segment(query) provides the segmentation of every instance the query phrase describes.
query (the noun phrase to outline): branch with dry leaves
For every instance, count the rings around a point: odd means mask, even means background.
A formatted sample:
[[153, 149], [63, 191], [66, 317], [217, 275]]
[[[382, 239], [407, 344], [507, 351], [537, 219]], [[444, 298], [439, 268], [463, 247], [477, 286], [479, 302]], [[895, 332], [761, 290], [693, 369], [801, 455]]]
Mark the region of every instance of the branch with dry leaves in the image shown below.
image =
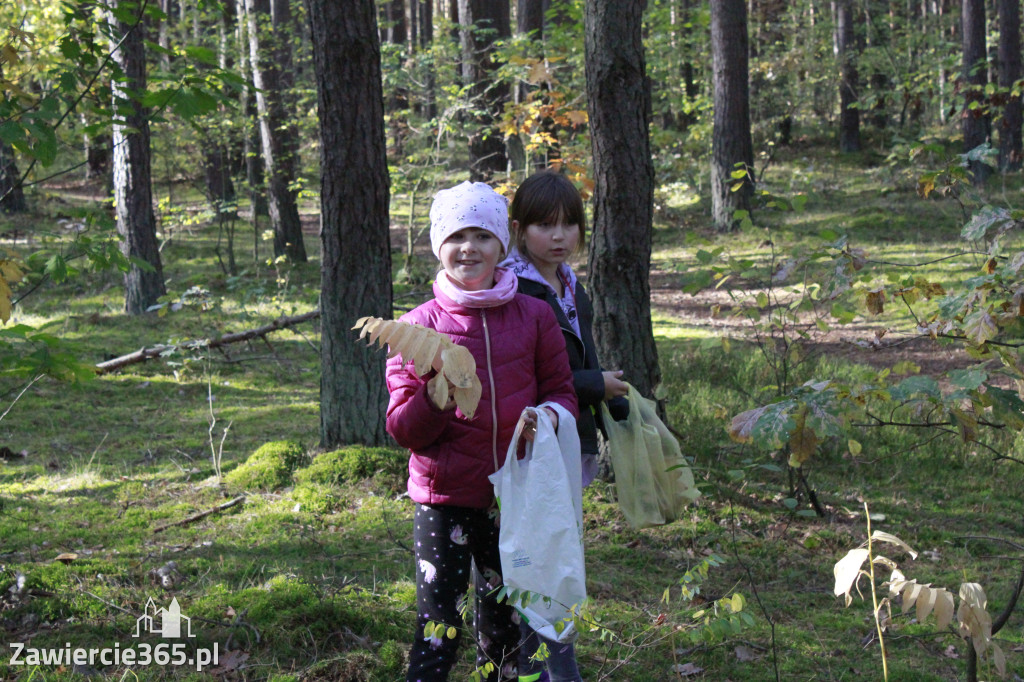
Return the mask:
[[178, 350], [196, 350], [206, 348], [218, 348], [231, 344], [256, 338], [265, 338], [267, 334], [294, 326], [320, 317], [320, 310], [315, 310], [303, 314], [279, 318], [257, 328], [239, 332], [228, 333], [213, 339], [195, 339], [176, 344], [161, 344], [141, 349], [95, 365], [96, 374], [106, 374], [130, 365], [147, 361]]

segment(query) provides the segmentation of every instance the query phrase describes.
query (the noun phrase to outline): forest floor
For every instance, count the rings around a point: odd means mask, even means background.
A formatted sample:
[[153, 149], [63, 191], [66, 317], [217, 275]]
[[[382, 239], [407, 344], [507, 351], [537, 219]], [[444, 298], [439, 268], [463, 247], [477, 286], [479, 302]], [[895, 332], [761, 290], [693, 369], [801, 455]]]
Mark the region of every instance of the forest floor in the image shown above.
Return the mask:
[[[678, 432], [704, 497], [671, 525], [631, 529], [618, 506], [614, 484], [598, 481], [584, 495], [590, 612], [578, 648], [585, 680], [882, 680], [882, 662], [866, 577], [849, 608], [833, 594], [833, 565], [866, 539], [866, 504], [873, 528], [894, 534], [922, 553], [914, 560], [891, 544], [882, 549], [908, 577], [956, 592], [963, 581], [983, 584], [991, 615], [1002, 610], [1019, 575], [1024, 524], [1024, 466], [956, 436], [905, 428], [873, 429], [847, 424], [843, 436], [826, 438], [800, 470], [787, 469], [785, 452], [730, 441], [726, 429], [732, 416], [773, 400], [779, 349], [794, 348], [793, 333], [805, 331], [784, 379], [791, 385], [837, 377], [866, 379], [911, 361], [939, 380], [975, 362], [955, 345], [918, 337], [910, 313], [890, 300], [878, 316], [864, 312], [865, 293], [901, 274], [890, 263], [914, 263], [914, 275], [954, 286], [979, 268], [976, 257], [933, 263], [961, 249], [962, 212], [952, 199], [920, 199], [906, 173], [878, 163], [870, 154], [845, 158], [818, 149], [815, 172], [800, 157], [780, 158], [765, 185], [780, 195], [808, 194], [804, 213], [759, 213], [756, 229], [720, 236], [708, 230], [707, 207], [676, 187], [659, 189], [652, 274], [652, 304], [668, 421]], [[19, 396], [24, 383], [4, 378], [5, 411], [0, 419], [0, 569], [0, 680], [401, 680], [414, 617], [414, 567], [410, 547], [412, 506], [404, 492], [406, 455], [395, 449], [354, 446], [330, 453], [319, 450], [319, 327], [312, 323], [225, 351], [169, 351], [163, 358], [77, 384], [41, 379]], [[315, 309], [319, 293], [318, 216], [311, 200], [302, 213], [310, 264], [272, 266], [250, 256], [254, 229], [239, 220], [236, 241], [241, 273], [224, 273], [214, 253], [218, 233], [184, 192], [162, 210], [162, 224], [178, 228], [161, 253], [172, 300], [193, 286], [207, 291], [208, 308], [190, 304], [165, 316], [123, 317], [119, 273], [82, 271], [63, 284], [42, 286], [19, 306], [14, 322], [44, 329], [59, 340], [50, 350], [92, 363], [143, 347], [258, 327], [271, 319]], [[762, 322], [817, 279], [772, 285], [771, 275], [787, 254], [812, 252], [843, 233], [872, 262], [854, 285], [847, 325], [821, 312], [797, 310], [786, 334], [753, 324], [747, 310], [763, 308]], [[173, 597], [190, 619], [189, 658], [217, 646], [218, 662], [197, 673], [194, 665], [11, 662], [15, 642], [34, 649], [154, 648], [167, 640], [134, 633], [150, 599], [166, 608]], [[902, 612], [897, 603], [885, 608], [888, 677], [903, 681], [966, 680], [966, 643], [952, 630]], [[90, 198], [79, 187], [37, 189], [33, 215], [0, 222], [32, 236], [2, 244], [21, 253], [67, 247], [57, 222]], [[396, 308], [410, 307], [427, 295], [434, 264], [422, 234], [410, 268], [405, 268], [404, 216], [398, 200], [393, 233]], [[1024, 674], [1024, 609], [1018, 608], [997, 636], [1012, 680]], [[744, 276], [690, 295], [684, 291], [696, 275], [726, 258], [751, 261]], [[1007, 430], [978, 437], [986, 446], [1020, 460], [1024, 442]], [[469, 679], [473, 668], [466, 646], [453, 679]], [[1019, 187], [992, 188], [992, 201], [1019, 196]], [[731, 617], [738, 604], [754, 624]], [[824, 515], [813, 514], [812, 492]], [[699, 592], [684, 600], [682, 585]], [[996, 677], [986, 660], [982, 677]]]

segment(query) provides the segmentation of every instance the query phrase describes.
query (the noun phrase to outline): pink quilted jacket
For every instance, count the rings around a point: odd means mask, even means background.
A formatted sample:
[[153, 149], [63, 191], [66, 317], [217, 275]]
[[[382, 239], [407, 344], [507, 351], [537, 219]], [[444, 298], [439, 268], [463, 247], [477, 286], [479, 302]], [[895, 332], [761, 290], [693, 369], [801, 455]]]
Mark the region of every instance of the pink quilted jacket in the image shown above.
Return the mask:
[[418, 503], [485, 508], [493, 501], [493, 487], [486, 477], [502, 465], [518, 419], [524, 408], [553, 400], [577, 416], [577, 401], [563, 336], [549, 305], [537, 299], [517, 293], [511, 302], [491, 308], [467, 308], [449, 299], [435, 286], [435, 297], [399, 319], [439, 330], [473, 353], [483, 394], [473, 420], [467, 420], [460, 410], [442, 411], [427, 397], [426, 377], [417, 377], [411, 366], [404, 367], [401, 356], [388, 360], [386, 377], [390, 395], [386, 422], [387, 430], [401, 446], [411, 449], [408, 489], [411, 498]]

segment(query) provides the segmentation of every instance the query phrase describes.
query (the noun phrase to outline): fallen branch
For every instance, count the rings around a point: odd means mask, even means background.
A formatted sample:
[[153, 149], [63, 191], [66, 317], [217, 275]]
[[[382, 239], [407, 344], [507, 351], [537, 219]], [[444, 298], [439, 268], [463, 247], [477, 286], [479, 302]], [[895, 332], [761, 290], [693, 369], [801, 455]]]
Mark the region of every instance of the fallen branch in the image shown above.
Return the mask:
[[158, 533], [171, 527], [187, 525], [211, 515], [220, 512], [237, 505], [244, 501], [245, 496], [243, 495], [215, 507], [193, 515], [182, 520], [155, 527], [152, 533]]
[[299, 315], [279, 318], [258, 328], [240, 332], [229, 333], [215, 339], [205, 339], [191, 340], [176, 344], [151, 346], [95, 365], [97, 374], [106, 374], [126, 366], [150, 360], [175, 350], [195, 350], [205, 348], [216, 348], [255, 338], [264, 338], [271, 332], [290, 327], [321, 316], [319, 309]]

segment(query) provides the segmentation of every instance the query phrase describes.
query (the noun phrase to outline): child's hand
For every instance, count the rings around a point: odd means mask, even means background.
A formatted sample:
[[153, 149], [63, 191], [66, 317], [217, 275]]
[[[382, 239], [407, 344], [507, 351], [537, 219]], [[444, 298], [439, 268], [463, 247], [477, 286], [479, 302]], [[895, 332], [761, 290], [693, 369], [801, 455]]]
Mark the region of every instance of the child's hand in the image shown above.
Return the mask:
[[[524, 426], [522, 436], [524, 440], [531, 442], [535, 439], [537, 428], [537, 417], [535, 409], [529, 409], [524, 411], [521, 420]], [[557, 430], [558, 422], [558, 414], [549, 408], [541, 408], [546, 411], [552, 423], [553, 427]]]
[[617, 371], [603, 371], [605, 390], [604, 400], [609, 400], [615, 397], [626, 396], [629, 391], [629, 385], [621, 380], [624, 371], [621, 370]]

